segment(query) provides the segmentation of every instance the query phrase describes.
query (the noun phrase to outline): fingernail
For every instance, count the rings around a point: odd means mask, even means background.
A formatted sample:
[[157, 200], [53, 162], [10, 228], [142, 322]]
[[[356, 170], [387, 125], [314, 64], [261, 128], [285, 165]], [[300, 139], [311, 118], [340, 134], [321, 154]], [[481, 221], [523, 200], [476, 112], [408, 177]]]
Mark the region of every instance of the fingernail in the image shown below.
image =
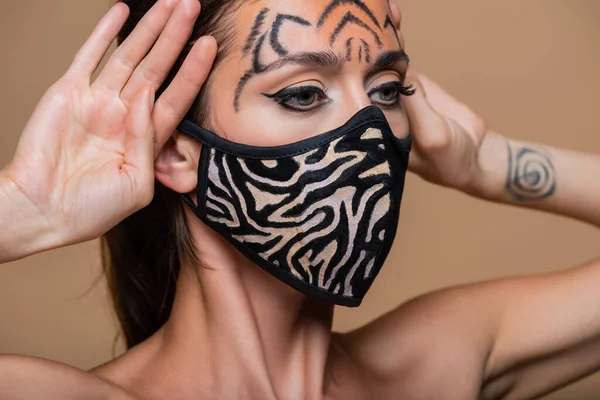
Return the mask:
[[211, 47], [213, 42], [217, 48], [218, 46], [216, 40], [213, 36], [208, 35], [204, 36], [203, 36], [197, 40], [201, 43], [199, 45], [203, 53], [208, 51]]
[[203, 46], [211, 45], [210, 44], [210, 42], [212, 42], [216, 43], [216, 40], [214, 36], [210, 35], [206, 35], [201, 38], [204, 43], [203, 42]]

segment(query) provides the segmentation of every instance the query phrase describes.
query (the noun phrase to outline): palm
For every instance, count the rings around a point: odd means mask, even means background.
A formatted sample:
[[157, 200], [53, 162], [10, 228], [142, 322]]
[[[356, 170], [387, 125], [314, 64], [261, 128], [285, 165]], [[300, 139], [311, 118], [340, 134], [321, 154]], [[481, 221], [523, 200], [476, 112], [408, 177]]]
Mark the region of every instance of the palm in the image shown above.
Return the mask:
[[[159, 2], [146, 15], [127, 39], [117, 50], [94, 82], [90, 83], [92, 74], [127, 17], [127, 8], [123, 3], [116, 4], [103, 19], [76, 57], [69, 71], [45, 93], [27, 124], [7, 172], [9, 176], [40, 214], [60, 229], [63, 244], [84, 240], [99, 236], [130, 214], [147, 204], [152, 199], [154, 183], [153, 161], [155, 156], [188, 110], [211, 67], [216, 49], [212, 39], [198, 40], [177, 75], [156, 103], [152, 102], [154, 89], [160, 86], [176, 60], [172, 47], [174, 42], [183, 49], [199, 10], [198, 1], [182, 0], [176, 8], [177, 3]], [[165, 46], [170, 46], [171, 58], [165, 57]]]
[[[131, 132], [126, 125], [130, 110], [118, 96], [112, 96], [92, 90], [83, 80], [67, 79], [62, 78], [44, 95], [27, 125], [19, 143], [11, 168], [12, 175], [17, 177], [19, 186], [32, 203], [39, 205], [43, 214], [73, 230], [79, 225], [95, 226], [95, 230], [87, 233], [92, 236], [110, 227], [123, 213], [135, 210], [136, 198], [145, 199], [152, 195], [147, 173], [136, 172], [136, 163], [126, 159], [126, 142], [130, 136], [143, 136], [143, 132]], [[152, 122], [147, 114], [143, 125], [132, 129], [148, 129]], [[137, 195], [134, 183], [142, 186], [145, 193]], [[115, 203], [121, 206], [109, 208], [105, 205]]]

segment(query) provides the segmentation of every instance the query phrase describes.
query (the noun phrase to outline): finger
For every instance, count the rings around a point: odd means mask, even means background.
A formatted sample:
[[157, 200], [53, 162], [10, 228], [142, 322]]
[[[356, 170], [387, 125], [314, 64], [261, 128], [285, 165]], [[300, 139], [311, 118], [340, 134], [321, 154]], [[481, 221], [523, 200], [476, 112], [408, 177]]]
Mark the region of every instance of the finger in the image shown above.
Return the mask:
[[419, 73], [418, 76], [421, 83], [426, 93], [428, 94], [428, 98], [431, 105], [435, 110], [444, 115], [451, 117], [461, 111], [462, 105], [457, 99], [452, 96], [436, 83], [431, 80], [423, 74]]
[[421, 146], [428, 147], [444, 147], [449, 141], [447, 126], [443, 118], [433, 108], [429, 102], [418, 74], [412, 67], [409, 67], [404, 84], [412, 86], [415, 90], [414, 94], [407, 96], [402, 96], [402, 104], [405, 109], [409, 123], [411, 133], [416, 143]]
[[469, 134], [476, 139], [478, 135], [486, 131], [485, 121], [466, 105], [448, 93], [440, 86], [424, 75], [419, 73], [419, 79], [427, 95], [427, 99], [434, 110], [442, 116], [456, 120]]
[[194, 23], [200, 12], [200, 2], [197, 0], [181, 0], [180, 5], [169, 20], [165, 29], [154, 46], [151, 51], [139, 65], [134, 72], [132, 77], [127, 83], [121, 94], [121, 98], [126, 99], [131, 97], [138, 91], [140, 87], [149, 84], [156, 89], [159, 88], [170, 71], [186, 44], [194, 27]]
[[194, 45], [173, 80], [160, 97], [155, 106], [153, 119], [156, 130], [155, 155], [157, 155], [164, 144], [173, 133], [192, 105], [207, 77], [210, 71], [217, 52], [217, 44], [213, 37], [201, 37]]
[[122, 169], [128, 174], [133, 186], [134, 200], [136, 208], [140, 208], [144, 206], [151, 200], [153, 191], [154, 169], [153, 171], [154, 156], [153, 158], [154, 129], [151, 116], [154, 103], [154, 90], [150, 87], [143, 87], [135, 95], [130, 104], [130, 111], [128, 115], [126, 123], [127, 135], [125, 141], [124, 165]]
[[118, 47], [109, 60], [106, 66], [102, 71], [92, 86], [95, 87], [100, 87], [111, 92], [120, 93], [122, 89], [139, 63], [144, 58], [163, 30], [173, 12], [178, 0], [159, 0], [144, 16], [124, 42]]
[[394, 27], [396, 30], [396, 34], [400, 43], [400, 47], [405, 50], [404, 38], [400, 30], [401, 26], [402, 15], [399, 7], [394, 0], [389, 0], [389, 5], [392, 15], [392, 19], [394, 23]]
[[107, 12], [97, 25], [91, 35], [77, 53], [67, 73], [75, 74], [84, 76], [89, 80], [96, 69], [128, 17], [129, 13], [129, 9], [124, 3], [117, 3]]
[[389, 0], [389, 5], [392, 15], [392, 19], [394, 23], [397, 30], [401, 30], [401, 22], [402, 16], [399, 7], [395, 2], [394, 0]]

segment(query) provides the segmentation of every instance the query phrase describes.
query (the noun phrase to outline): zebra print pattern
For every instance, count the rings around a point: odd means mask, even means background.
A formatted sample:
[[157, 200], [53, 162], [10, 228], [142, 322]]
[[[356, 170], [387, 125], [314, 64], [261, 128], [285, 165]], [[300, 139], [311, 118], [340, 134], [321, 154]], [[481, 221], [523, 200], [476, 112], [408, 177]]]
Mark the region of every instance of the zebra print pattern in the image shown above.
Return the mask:
[[342, 136], [322, 146], [298, 155], [270, 160], [237, 157], [210, 148], [205, 204], [205, 220], [216, 228], [226, 231], [229, 237], [259, 256], [263, 261], [286, 271], [305, 283], [334, 294], [350, 298], [364, 295], [370, 285], [383, 261], [378, 257], [385, 257], [390, 248], [383, 245], [387, 236], [395, 233], [395, 205], [391, 186], [393, 181], [386, 140], [381, 129], [369, 128], [355, 134]]

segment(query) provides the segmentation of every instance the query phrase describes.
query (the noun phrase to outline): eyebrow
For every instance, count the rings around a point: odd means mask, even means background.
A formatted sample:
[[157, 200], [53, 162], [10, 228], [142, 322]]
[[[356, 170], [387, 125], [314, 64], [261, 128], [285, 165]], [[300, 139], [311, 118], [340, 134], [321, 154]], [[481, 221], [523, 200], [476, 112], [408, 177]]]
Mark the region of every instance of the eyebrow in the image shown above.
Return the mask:
[[377, 69], [379, 68], [383, 68], [392, 66], [401, 61], [408, 63], [410, 61], [408, 56], [404, 50], [400, 49], [401, 50], [388, 51], [381, 53], [376, 59], [373, 66]]
[[409, 62], [409, 57], [403, 49], [399, 49], [401, 50], [386, 51], [377, 56], [373, 64], [366, 75], [366, 79], [370, 78], [374, 75], [382, 71], [387, 70], [393, 67], [401, 70], [401, 75], [404, 75], [406, 72], [404, 64], [407, 66]]
[[345, 60], [341, 55], [329, 50], [330, 51], [310, 52], [302, 52], [284, 56], [272, 63], [264, 67], [259, 73], [266, 73], [283, 67], [290, 64], [323, 68], [334, 69], [340, 68], [344, 64]]
[[[345, 57], [332, 51], [322, 51], [320, 52], [305, 52], [297, 53], [285, 56], [261, 69], [258, 73], [267, 73], [285, 66], [291, 64], [331, 69], [336, 69], [341, 68], [346, 61]], [[392, 66], [401, 61], [409, 63], [409, 58], [405, 51], [401, 49], [400, 50], [386, 51], [377, 56], [373, 65], [373, 69], [379, 69]]]

